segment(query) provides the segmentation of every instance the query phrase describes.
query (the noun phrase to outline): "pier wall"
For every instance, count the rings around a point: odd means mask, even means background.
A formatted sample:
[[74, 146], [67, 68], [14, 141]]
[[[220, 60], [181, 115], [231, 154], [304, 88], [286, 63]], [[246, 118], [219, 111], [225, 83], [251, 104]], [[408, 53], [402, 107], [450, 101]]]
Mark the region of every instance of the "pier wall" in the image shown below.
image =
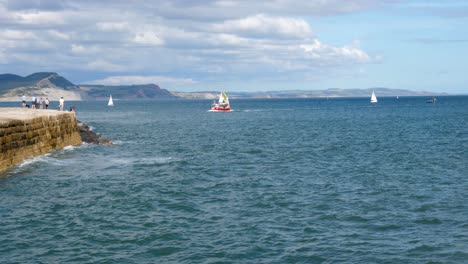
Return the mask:
[[79, 145], [82, 143], [75, 114], [72, 112], [62, 112], [54, 110], [31, 109], [15, 108], [0, 108], [0, 171], [19, 164], [31, 157], [45, 154], [53, 150], [61, 149], [69, 145]]

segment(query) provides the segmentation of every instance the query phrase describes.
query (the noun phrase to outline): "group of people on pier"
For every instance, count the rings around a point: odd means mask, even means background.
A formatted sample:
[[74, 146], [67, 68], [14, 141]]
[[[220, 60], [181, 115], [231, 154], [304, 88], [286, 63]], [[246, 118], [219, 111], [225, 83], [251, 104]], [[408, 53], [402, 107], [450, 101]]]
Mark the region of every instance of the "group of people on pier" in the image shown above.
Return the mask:
[[[25, 108], [40, 109], [49, 109], [50, 101], [48, 97], [44, 98], [46, 99], [44, 101], [42, 97], [38, 99], [37, 97], [33, 96], [32, 95], [31, 101], [31, 105], [28, 105], [26, 99], [27, 101], [27, 99], [24, 93], [22, 96], [22, 107]], [[64, 100], [62, 96], [59, 101], [59, 105], [58, 106], [60, 111], [64, 111]], [[44, 104], [45, 104], [45, 108], [44, 108]]]

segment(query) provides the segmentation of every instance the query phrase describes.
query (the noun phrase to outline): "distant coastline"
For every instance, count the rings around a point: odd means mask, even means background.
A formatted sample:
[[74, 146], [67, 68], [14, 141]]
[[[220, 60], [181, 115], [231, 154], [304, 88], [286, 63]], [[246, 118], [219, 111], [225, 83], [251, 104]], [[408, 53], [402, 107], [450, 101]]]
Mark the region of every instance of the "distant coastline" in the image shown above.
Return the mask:
[[[62, 95], [68, 101], [95, 100], [107, 100], [111, 93], [115, 100], [136, 99], [148, 100], [167, 99], [208, 99], [212, 100], [218, 98], [219, 91], [206, 91], [184, 92], [171, 91], [161, 88], [156, 84], [114, 85], [115, 86], [97, 85], [74, 84], [58, 74], [54, 72], [38, 72], [24, 77], [13, 74], [0, 74], [0, 101], [20, 101], [23, 94], [30, 100], [31, 96], [48, 98], [53, 101], [57, 101]], [[331, 88], [319, 90], [295, 90], [273, 91], [251, 92], [228, 92], [230, 98], [235, 99], [270, 99], [293, 98], [340, 98], [369, 97], [374, 90], [378, 97], [431, 96], [447, 96], [451, 94], [437, 92], [417, 91], [377, 87], [357, 89], [349, 89]]]
[[[400, 89], [382, 88], [349, 89], [345, 89], [329, 88], [331, 89], [315, 90], [291, 90], [279, 91], [257, 92], [228, 92], [230, 98], [235, 99], [264, 99], [309, 98], [350, 98], [369, 97], [374, 90], [378, 97], [390, 97], [421, 96], [448, 96], [451, 94], [421, 91], [413, 91]], [[175, 96], [186, 99], [215, 99], [219, 96], [219, 91], [203, 91], [201, 92], [172, 92]]]

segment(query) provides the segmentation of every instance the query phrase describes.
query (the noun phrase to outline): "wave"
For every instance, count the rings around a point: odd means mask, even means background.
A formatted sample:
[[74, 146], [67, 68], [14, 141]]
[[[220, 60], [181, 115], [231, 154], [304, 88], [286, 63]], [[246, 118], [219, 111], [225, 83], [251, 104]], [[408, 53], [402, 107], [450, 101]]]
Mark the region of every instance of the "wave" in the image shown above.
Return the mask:
[[68, 157], [67, 159], [65, 154], [74, 152], [78, 149], [88, 147], [93, 145], [91, 144], [83, 143], [82, 145], [76, 146], [72, 146], [70, 145], [66, 146], [62, 149], [55, 150], [41, 155], [28, 158], [13, 168], [12, 173], [19, 173], [29, 169], [33, 168], [39, 164], [46, 164], [56, 166], [64, 166], [69, 164], [74, 161]]
[[245, 109], [240, 111], [243, 112], [262, 112], [285, 111], [293, 111], [300, 110], [302, 109], [285, 108], [277, 108], [273, 109]]
[[39, 162], [48, 162], [51, 158], [51, 153], [48, 153], [41, 156], [32, 157], [25, 160], [20, 164], [16, 167], [20, 169]]
[[69, 146], [66, 146], [61, 150], [66, 151], [71, 151], [76, 149], [76, 147], [71, 145], [67, 145]]
[[134, 163], [139, 164], [147, 165], [158, 164], [164, 164], [181, 161], [180, 159], [176, 159], [172, 157], [153, 157], [151, 158], [147, 158], [139, 159]]
[[129, 141], [116, 140], [111, 142], [113, 143], [111, 144], [116, 145], [122, 145], [128, 143], [132, 143]]

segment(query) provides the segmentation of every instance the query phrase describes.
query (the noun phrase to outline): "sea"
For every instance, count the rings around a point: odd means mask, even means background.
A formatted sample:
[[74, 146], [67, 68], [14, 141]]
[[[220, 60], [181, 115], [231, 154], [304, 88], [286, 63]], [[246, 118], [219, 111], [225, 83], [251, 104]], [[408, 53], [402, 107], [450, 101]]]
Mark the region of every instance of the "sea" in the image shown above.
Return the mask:
[[[126, 101], [114, 98], [114, 108], [103, 101], [65, 102], [65, 108], [75, 106], [78, 119], [88, 124], [103, 137], [114, 142], [113, 146], [86, 144], [66, 148], [32, 159], [0, 173], [0, 263], [468, 263], [468, 96], [437, 97], [437, 103], [426, 103], [426, 97], [382, 97], [377, 104], [370, 104], [369, 98], [271, 99], [231, 100], [233, 111], [228, 113], [209, 112], [211, 100]], [[20, 102], [0, 104], [0, 106], [19, 106]]]

